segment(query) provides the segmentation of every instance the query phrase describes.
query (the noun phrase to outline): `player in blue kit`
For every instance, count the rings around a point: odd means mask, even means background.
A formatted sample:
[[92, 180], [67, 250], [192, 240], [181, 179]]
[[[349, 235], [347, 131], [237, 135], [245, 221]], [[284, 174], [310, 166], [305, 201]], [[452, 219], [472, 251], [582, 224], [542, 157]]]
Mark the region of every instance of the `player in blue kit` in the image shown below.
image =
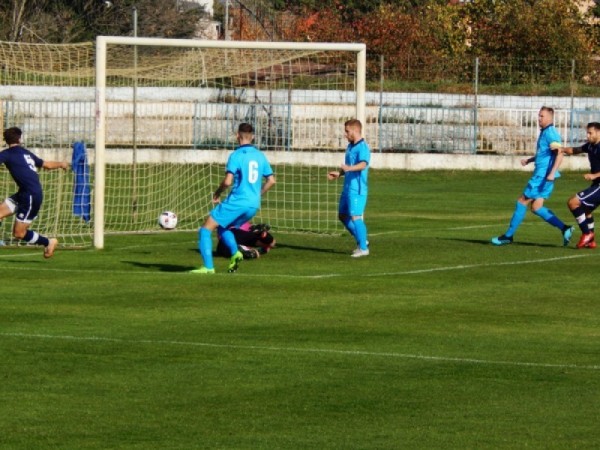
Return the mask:
[[354, 238], [358, 246], [350, 256], [357, 258], [370, 255], [367, 238], [367, 229], [364, 219], [364, 213], [367, 201], [368, 191], [368, 176], [370, 160], [370, 148], [362, 136], [362, 123], [356, 119], [352, 119], [345, 122], [344, 128], [345, 136], [348, 141], [344, 162], [339, 171], [332, 171], [328, 173], [328, 180], [334, 180], [344, 175], [344, 183], [339, 203], [338, 214], [339, 219]]
[[14, 237], [25, 242], [45, 247], [44, 258], [52, 257], [59, 241], [54, 238], [50, 239], [28, 228], [37, 216], [43, 200], [43, 191], [37, 170], [41, 168], [49, 170], [58, 169], [68, 169], [68, 162], [44, 161], [21, 145], [22, 132], [17, 126], [4, 130], [3, 136], [8, 148], [0, 152], [0, 163], [5, 165], [18, 187], [18, 191], [4, 200], [0, 207], [0, 221], [6, 217], [16, 214], [12, 232]]
[[[272, 188], [276, 181], [273, 171], [267, 158], [259, 149], [252, 144], [254, 137], [254, 131], [252, 125], [247, 123], [243, 123], [238, 126], [237, 138], [239, 145], [229, 157], [226, 166], [226, 175], [213, 195], [213, 203], [217, 204], [199, 230], [199, 248], [204, 264], [201, 268], [190, 271], [197, 274], [215, 274], [212, 250], [212, 232], [220, 226], [221, 239], [229, 249], [231, 255], [228, 272], [236, 272], [239, 264], [244, 258], [238, 248], [234, 233], [228, 228], [241, 226], [252, 219], [260, 208], [262, 195]], [[230, 194], [221, 202], [219, 196], [231, 186]], [[265, 177], [265, 184], [261, 183]]]
[[600, 122], [591, 122], [587, 124], [587, 142], [579, 147], [566, 147], [559, 149], [565, 154], [570, 155], [586, 153], [590, 164], [590, 173], [584, 174], [584, 179], [592, 182], [591, 186], [584, 190], [577, 193], [568, 200], [567, 204], [578, 224], [582, 233], [581, 237], [576, 248], [596, 248], [594, 232], [594, 221], [592, 213], [600, 204]]
[[531, 211], [551, 225], [559, 229], [561, 233], [564, 247], [569, 244], [573, 231], [573, 227], [565, 225], [553, 212], [544, 206], [544, 200], [549, 198], [554, 188], [554, 180], [560, 176], [558, 169], [564, 155], [555, 148], [563, 140], [553, 124], [554, 116], [553, 108], [543, 106], [538, 113], [538, 123], [541, 130], [537, 142], [536, 156], [521, 160], [521, 165], [525, 166], [531, 162], [535, 164], [533, 173], [521, 196], [517, 199], [516, 206], [507, 231], [502, 235], [491, 239], [492, 244], [499, 246], [513, 243], [514, 234], [525, 217], [528, 205], [530, 205]]

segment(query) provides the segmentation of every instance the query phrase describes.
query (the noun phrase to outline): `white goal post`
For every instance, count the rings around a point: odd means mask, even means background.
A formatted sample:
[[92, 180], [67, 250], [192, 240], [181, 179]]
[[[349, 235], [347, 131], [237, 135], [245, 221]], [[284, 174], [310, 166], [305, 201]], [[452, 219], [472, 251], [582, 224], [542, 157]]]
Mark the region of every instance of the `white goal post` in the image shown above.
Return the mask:
[[[325, 182], [324, 171], [343, 162], [343, 121], [355, 116], [365, 124], [366, 46], [362, 44], [218, 41], [101, 36], [96, 39], [96, 79], [94, 167], [94, 247], [103, 248], [107, 222], [110, 218], [107, 211], [110, 205], [120, 202], [123, 190], [131, 190], [133, 214], [150, 214], [157, 218], [160, 207], [178, 212], [171, 202], [180, 202], [179, 197], [203, 197], [201, 202], [178, 207], [188, 215], [180, 223], [196, 229], [209, 207], [209, 196], [223, 174], [222, 168], [232, 147], [231, 132], [240, 120], [257, 120], [258, 147], [267, 151], [282, 190], [267, 201], [266, 213], [260, 217], [276, 227], [314, 231], [331, 231], [329, 222], [337, 223], [337, 199], [339, 184]], [[117, 140], [120, 122], [109, 109], [109, 102], [128, 104], [122, 116], [134, 118], [126, 131], [134, 136], [128, 146]], [[181, 109], [193, 108], [191, 116], [199, 123], [192, 126], [194, 148], [186, 147], [185, 142], [169, 142], [179, 134], [188, 133]], [[120, 165], [127, 166], [127, 173], [122, 180], [111, 179], [107, 166], [116, 174]], [[146, 208], [140, 199], [151, 190], [162, 191]], [[219, 137], [209, 130], [218, 123], [225, 124]], [[130, 231], [125, 227], [120, 232], [148, 231], [134, 226]], [[192, 172], [182, 170], [194, 165], [203, 169]], [[157, 110], [151, 109], [161, 101], [168, 105]], [[191, 97], [196, 98], [194, 104], [181, 106]], [[140, 182], [134, 173], [147, 171]], [[153, 134], [161, 135], [160, 143], [151, 138]], [[140, 94], [153, 98], [145, 104]], [[324, 143], [318, 138], [326, 138], [334, 144]], [[179, 103], [172, 100], [178, 95], [183, 97]], [[149, 167], [164, 163], [168, 168]], [[179, 184], [190, 186], [183, 193]], [[165, 92], [169, 93], [167, 100], [160, 100]], [[147, 125], [142, 124], [142, 116], [146, 117]], [[161, 79], [160, 85], [151, 80]]]

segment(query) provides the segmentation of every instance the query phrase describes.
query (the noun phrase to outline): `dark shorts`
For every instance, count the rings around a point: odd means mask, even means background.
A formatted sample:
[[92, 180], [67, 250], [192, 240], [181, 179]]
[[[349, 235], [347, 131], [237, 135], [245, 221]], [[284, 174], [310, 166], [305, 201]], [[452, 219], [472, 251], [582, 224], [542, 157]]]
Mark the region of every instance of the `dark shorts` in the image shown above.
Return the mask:
[[600, 204], [600, 185], [592, 185], [586, 189], [577, 193], [577, 197], [585, 208], [591, 211], [595, 210]]
[[[269, 232], [259, 233], [243, 230], [237, 228], [230, 229], [234, 235], [238, 246], [253, 247], [262, 247], [264, 248], [270, 246], [274, 240], [273, 236]], [[228, 248], [223, 241], [223, 239], [219, 239], [216, 250], [216, 254], [220, 256], [228, 257], [232, 256]]]
[[43, 201], [43, 193], [32, 193], [19, 191], [8, 198], [15, 206], [15, 215], [18, 222], [31, 223], [37, 216]]

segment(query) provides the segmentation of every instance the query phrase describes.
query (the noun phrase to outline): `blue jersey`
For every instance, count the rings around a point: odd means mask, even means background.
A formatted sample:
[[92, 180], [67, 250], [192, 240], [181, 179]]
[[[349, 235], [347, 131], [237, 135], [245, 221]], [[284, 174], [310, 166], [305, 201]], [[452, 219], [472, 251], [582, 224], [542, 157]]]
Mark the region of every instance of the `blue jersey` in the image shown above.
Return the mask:
[[346, 150], [345, 159], [345, 165], [355, 165], [364, 161], [367, 165], [362, 171], [356, 171], [346, 172], [345, 175], [343, 191], [349, 194], [368, 195], [368, 173], [370, 161], [370, 148], [364, 139], [360, 139], [357, 143], [349, 143]]
[[15, 182], [18, 186], [20, 191], [36, 194], [42, 193], [42, 188], [37, 170], [43, 166], [43, 160], [38, 157], [28, 150], [20, 146], [13, 146], [0, 152], [0, 163], [5, 165]]
[[[537, 141], [537, 146], [535, 158], [535, 166], [533, 174], [533, 177], [538, 177], [545, 179], [553, 167], [557, 153], [557, 152], [550, 149], [550, 144], [554, 142], [562, 143], [562, 138], [554, 126], [555, 125], [550, 125], [541, 130], [541, 131]], [[555, 178], [561, 177], [558, 169], [555, 173]]]
[[[592, 144], [588, 142], [581, 147], [581, 152], [587, 154], [590, 165], [591, 170], [590, 172], [594, 174], [600, 172], [600, 143]], [[596, 177], [591, 184], [596, 185], [600, 184], [600, 179]]]
[[253, 145], [247, 144], [238, 147], [229, 157], [226, 167], [226, 172], [233, 174], [234, 178], [232, 188], [225, 202], [236, 205], [242, 205], [247, 207], [260, 208], [261, 200], [261, 196], [262, 178], [273, 175], [273, 171], [265, 155]]

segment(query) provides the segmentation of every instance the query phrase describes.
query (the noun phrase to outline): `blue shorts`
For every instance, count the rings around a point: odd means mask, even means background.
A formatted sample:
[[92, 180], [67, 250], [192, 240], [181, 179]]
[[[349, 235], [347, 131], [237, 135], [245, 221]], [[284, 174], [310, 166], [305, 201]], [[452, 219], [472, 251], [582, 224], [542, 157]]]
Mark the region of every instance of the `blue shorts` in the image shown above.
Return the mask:
[[523, 196], [529, 199], [536, 199], [540, 198], [544, 199], [548, 199], [553, 191], [555, 182], [551, 181], [547, 181], [544, 177], [532, 177], [529, 181], [523, 192]]
[[242, 207], [225, 202], [220, 203], [211, 211], [210, 215], [221, 227], [226, 228], [233, 226], [238, 227], [251, 220], [257, 214], [257, 208], [251, 207]]
[[43, 193], [31, 193], [19, 191], [8, 198], [7, 201], [13, 205], [17, 221], [25, 223], [30, 223], [37, 218], [43, 199]]
[[340, 215], [345, 215], [350, 217], [355, 216], [363, 216], [366, 207], [367, 199], [366, 195], [351, 194], [347, 194], [342, 192], [340, 199], [338, 211]]
[[596, 209], [600, 204], [600, 185], [592, 185], [586, 189], [577, 193], [577, 197], [587, 210], [592, 211]]

